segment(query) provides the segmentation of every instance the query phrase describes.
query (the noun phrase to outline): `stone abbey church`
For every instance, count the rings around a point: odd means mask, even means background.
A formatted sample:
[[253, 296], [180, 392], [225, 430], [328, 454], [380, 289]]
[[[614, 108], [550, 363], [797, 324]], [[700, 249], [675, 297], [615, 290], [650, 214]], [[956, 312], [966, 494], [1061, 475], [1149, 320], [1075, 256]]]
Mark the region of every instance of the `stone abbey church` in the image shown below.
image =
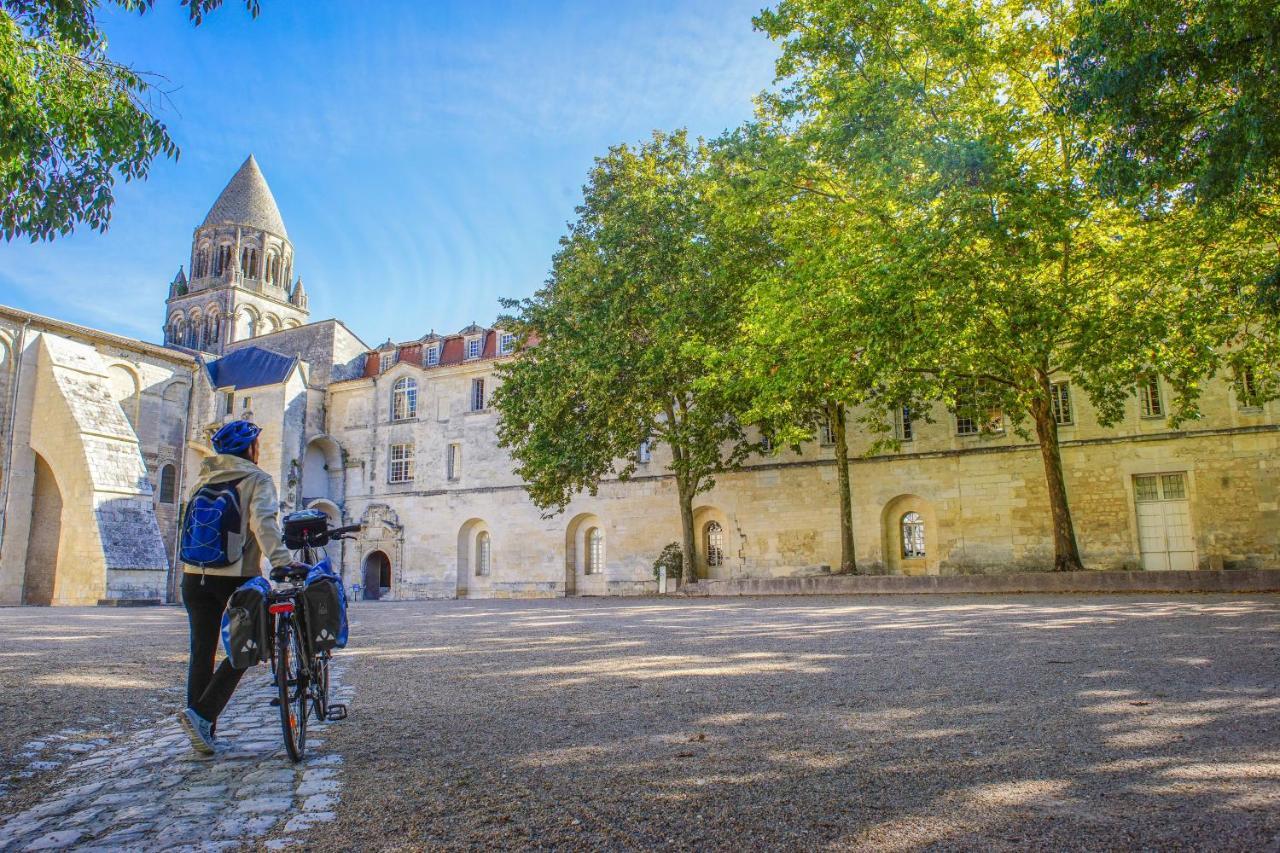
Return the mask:
[[[513, 338], [502, 330], [472, 325], [455, 333], [369, 347], [337, 319], [312, 321], [285, 223], [259, 166], [251, 156], [237, 171], [193, 234], [190, 258], [168, 288], [160, 346], [0, 306], [0, 603], [65, 604], [174, 599], [178, 516], [213, 430], [230, 418], [250, 418], [264, 428], [260, 464], [276, 479], [282, 511], [318, 507], [336, 522], [365, 524], [360, 540], [331, 545], [348, 583], [360, 585], [366, 598], [521, 597], [655, 592], [652, 560], [681, 534], [675, 489], [660, 446], [629, 482], [611, 482], [548, 519], [530, 502], [496, 438], [497, 413], [490, 406], [496, 364], [513, 356]], [[1139, 383], [1122, 424], [1101, 429], [1086, 398], [1065, 379], [1054, 390], [1069, 494], [1085, 564], [1094, 569], [1215, 569], [1280, 567], [1280, 403], [1249, 400], [1248, 390], [1225, 378], [1206, 389], [1203, 419], [1174, 430], [1166, 418], [1166, 389], [1157, 381]], [[855, 534], [861, 570], [892, 574], [989, 573], [1046, 569], [1052, 561], [1047, 493], [1038, 449], [1009, 430], [990, 433], [940, 407], [928, 417], [898, 418], [899, 451], [865, 457], [870, 437], [850, 435]], [[836, 469], [829, 435], [819, 434], [806, 446], [752, 459], [695, 501], [700, 578], [758, 578], [821, 575], [839, 563]]]

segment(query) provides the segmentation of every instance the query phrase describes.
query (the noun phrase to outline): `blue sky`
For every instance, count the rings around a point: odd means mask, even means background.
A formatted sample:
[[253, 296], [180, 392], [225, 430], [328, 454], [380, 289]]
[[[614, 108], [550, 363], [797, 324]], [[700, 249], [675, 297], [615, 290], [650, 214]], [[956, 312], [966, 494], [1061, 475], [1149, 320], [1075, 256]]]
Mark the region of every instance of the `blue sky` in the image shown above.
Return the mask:
[[753, 96], [771, 83], [776, 49], [750, 22], [767, 0], [708, 0], [536, 2], [353, 2], [262, 0], [263, 15], [253, 22], [235, 0], [194, 30], [174, 0], [157, 0], [157, 10], [141, 18], [113, 13], [103, 18], [114, 58], [166, 76], [162, 115], [183, 151], [179, 161], [157, 162], [148, 181], [119, 186], [113, 222], [106, 235], [83, 230], [48, 244], [0, 243], [0, 302], [151, 341], [159, 340], [167, 283], [188, 257], [192, 231], [248, 153], [254, 152], [276, 197], [295, 247], [295, 269], [307, 284], [313, 320], [338, 316], [369, 344], [417, 337], [429, 330], [454, 331], [472, 321], [492, 322], [501, 296], [527, 296], [541, 284], [594, 156], [616, 143], [643, 139], [654, 129], [688, 128], [693, 135], [712, 136], [751, 117]]

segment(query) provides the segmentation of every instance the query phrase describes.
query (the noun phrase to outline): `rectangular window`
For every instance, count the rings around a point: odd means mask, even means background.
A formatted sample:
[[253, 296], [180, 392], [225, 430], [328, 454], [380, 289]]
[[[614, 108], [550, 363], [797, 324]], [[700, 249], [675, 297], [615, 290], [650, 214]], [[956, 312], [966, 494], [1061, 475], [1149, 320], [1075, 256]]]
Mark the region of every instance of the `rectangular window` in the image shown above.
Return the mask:
[[482, 338], [472, 338], [466, 341], [466, 358], [471, 359], [478, 358], [481, 353]]
[[1248, 366], [1236, 369], [1236, 391], [1240, 407], [1244, 409], [1261, 409], [1262, 401], [1259, 393], [1255, 374], [1253, 368]]
[[769, 434], [761, 432], [760, 445], [761, 452], [767, 454], [772, 453], [774, 445], [772, 437]]
[[426, 366], [436, 366], [439, 362], [440, 351], [438, 346], [433, 345], [426, 348], [425, 355], [425, 362]]
[[897, 412], [896, 435], [897, 439], [904, 442], [913, 440], [914, 434], [912, 414], [910, 408], [906, 406], [901, 406]]
[[390, 446], [389, 457], [389, 471], [388, 482], [393, 483], [405, 483], [412, 482], [414, 478], [414, 449], [412, 444], [396, 444]]
[[1164, 410], [1159, 379], [1158, 375], [1148, 375], [1141, 378], [1139, 384], [1139, 394], [1141, 413], [1143, 418], [1158, 418], [1164, 416]]
[[499, 354], [510, 354], [514, 349], [514, 334], [510, 333], [502, 333], [499, 339]]
[[1185, 500], [1187, 496], [1185, 475], [1181, 472], [1175, 473], [1134, 476], [1135, 495], [1137, 502], [1144, 503], [1165, 500]]
[[1070, 425], [1074, 424], [1070, 395], [1070, 386], [1069, 381], [1062, 381], [1051, 384], [1051, 403], [1054, 420], [1059, 425]]
[[955, 414], [956, 422], [956, 435], [961, 436], [974, 436], [984, 432], [993, 433], [1003, 432], [1003, 415], [997, 408], [984, 409], [977, 389], [972, 387], [968, 394], [962, 394], [957, 398]]
[[401, 378], [393, 385], [391, 419], [395, 421], [412, 419], [416, 418], [417, 382], [408, 378]]
[[485, 407], [485, 399], [484, 378], [478, 378], [472, 380], [472, 387], [470, 403], [470, 410], [474, 412], [484, 411]]
[[460, 478], [461, 468], [461, 445], [456, 442], [447, 446], [446, 451], [446, 478], [450, 481], [455, 481]]
[[651, 460], [651, 448], [649, 440], [646, 440], [641, 442], [638, 448], [637, 455], [638, 462], [641, 464], [648, 464]]
[[956, 414], [956, 434], [960, 436], [970, 436], [979, 434], [979, 429], [976, 420], [971, 417]]
[[225, 394], [225, 412], [228, 416], [234, 413], [235, 394], [234, 391], [227, 391]]
[[833, 426], [829, 418], [824, 420], [821, 426], [819, 438], [822, 445], [827, 446], [835, 445], [835, 440]]
[[246, 396], [241, 399], [241, 407], [242, 411], [249, 410], [251, 406], [251, 397]]

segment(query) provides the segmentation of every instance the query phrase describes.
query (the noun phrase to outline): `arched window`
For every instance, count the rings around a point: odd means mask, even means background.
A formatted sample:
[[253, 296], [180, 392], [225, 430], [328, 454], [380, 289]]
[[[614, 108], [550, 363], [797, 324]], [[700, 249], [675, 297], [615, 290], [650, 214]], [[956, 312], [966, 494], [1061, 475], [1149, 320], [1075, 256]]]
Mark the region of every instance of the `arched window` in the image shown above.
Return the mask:
[[176, 484], [175, 479], [175, 468], [173, 464], [167, 464], [162, 467], [160, 471], [159, 484], [159, 502], [169, 504], [174, 503], [175, 499]]
[[203, 277], [209, 274], [209, 253], [207, 248], [201, 248], [197, 251], [195, 266], [193, 272], [193, 278]]
[[724, 540], [722, 526], [716, 521], [710, 521], [705, 528], [705, 559], [708, 567], [716, 567], [723, 565], [724, 555]]
[[925, 558], [925, 525], [922, 516], [916, 512], [908, 512], [901, 517], [902, 554], [903, 558]]
[[393, 386], [392, 398], [391, 417], [393, 421], [412, 419], [416, 417], [416, 405], [417, 389], [416, 380], [406, 377], [396, 380]]
[[593, 527], [587, 533], [586, 538], [587, 548], [585, 574], [596, 574], [603, 571], [604, 561], [604, 536], [601, 528]]
[[220, 319], [217, 313], [210, 313], [207, 319], [206, 338], [206, 347], [215, 347], [218, 342], [220, 331]]
[[232, 259], [232, 246], [224, 244], [218, 248], [214, 273], [215, 276], [222, 276], [228, 269], [231, 265]]
[[274, 283], [278, 278], [278, 267], [279, 257], [276, 252], [272, 251], [267, 253], [267, 258], [265, 268], [265, 278], [270, 283]]
[[481, 531], [477, 536], [477, 551], [476, 568], [475, 572], [477, 576], [482, 576], [489, 575], [491, 566], [491, 539], [488, 531]]

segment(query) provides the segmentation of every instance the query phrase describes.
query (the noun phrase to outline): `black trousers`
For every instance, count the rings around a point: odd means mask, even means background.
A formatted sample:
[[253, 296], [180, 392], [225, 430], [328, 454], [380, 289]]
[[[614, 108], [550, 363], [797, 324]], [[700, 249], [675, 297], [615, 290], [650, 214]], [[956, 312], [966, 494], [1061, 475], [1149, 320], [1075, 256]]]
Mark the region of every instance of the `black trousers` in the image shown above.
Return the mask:
[[185, 572], [183, 579], [182, 593], [189, 620], [190, 634], [190, 654], [187, 691], [187, 705], [206, 720], [215, 721], [229, 701], [245, 670], [233, 668], [225, 657], [214, 672], [215, 653], [220, 640], [220, 622], [227, 602], [232, 593], [247, 580], [239, 577], [205, 576]]

